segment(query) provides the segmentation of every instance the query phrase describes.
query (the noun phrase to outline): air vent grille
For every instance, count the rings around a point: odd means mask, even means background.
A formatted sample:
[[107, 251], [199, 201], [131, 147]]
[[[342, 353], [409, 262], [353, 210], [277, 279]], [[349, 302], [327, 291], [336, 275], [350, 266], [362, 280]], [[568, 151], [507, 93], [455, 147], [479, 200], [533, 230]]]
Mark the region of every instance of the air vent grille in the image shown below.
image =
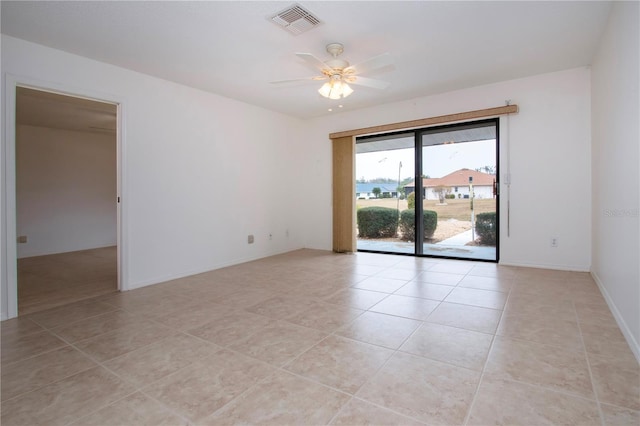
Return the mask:
[[308, 11], [299, 5], [295, 4], [280, 12], [271, 18], [272, 21], [294, 35], [300, 34], [313, 28], [321, 23], [319, 19], [313, 15]]

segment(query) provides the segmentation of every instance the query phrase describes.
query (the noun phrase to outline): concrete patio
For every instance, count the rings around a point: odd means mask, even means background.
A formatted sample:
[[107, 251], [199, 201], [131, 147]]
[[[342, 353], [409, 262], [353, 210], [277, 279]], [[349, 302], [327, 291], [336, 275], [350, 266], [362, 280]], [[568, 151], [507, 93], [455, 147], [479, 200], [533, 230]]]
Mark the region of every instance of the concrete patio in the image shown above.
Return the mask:
[[[480, 260], [496, 261], [496, 248], [487, 246], [469, 246], [465, 245], [472, 240], [471, 229], [435, 244], [427, 243], [423, 244], [423, 254], [431, 256], [450, 257]], [[359, 250], [400, 253], [405, 253], [410, 254], [414, 253], [414, 244], [410, 242], [388, 241], [364, 240], [358, 239], [357, 244], [358, 251]]]

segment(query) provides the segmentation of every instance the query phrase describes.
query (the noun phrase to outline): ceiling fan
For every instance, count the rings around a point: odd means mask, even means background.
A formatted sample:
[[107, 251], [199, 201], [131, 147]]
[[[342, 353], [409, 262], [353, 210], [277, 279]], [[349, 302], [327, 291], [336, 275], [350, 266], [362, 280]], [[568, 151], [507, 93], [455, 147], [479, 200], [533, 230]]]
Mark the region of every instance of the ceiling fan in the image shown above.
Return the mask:
[[363, 77], [360, 74], [384, 68], [392, 69], [393, 65], [389, 54], [385, 53], [369, 59], [357, 65], [352, 66], [345, 60], [338, 57], [344, 52], [344, 46], [339, 43], [331, 43], [326, 46], [326, 50], [332, 56], [328, 60], [322, 61], [310, 53], [295, 53], [298, 57], [304, 60], [306, 65], [321, 72], [321, 75], [298, 79], [277, 81], [270, 83], [276, 85], [302, 81], [326, 81], [318, 91], [323, 96], [332, 99], [339, 99], [349, 96], [353, 91], [349, 84], [359, 85], [379, 89], [384, 89], [389, 86], [389, 82]]

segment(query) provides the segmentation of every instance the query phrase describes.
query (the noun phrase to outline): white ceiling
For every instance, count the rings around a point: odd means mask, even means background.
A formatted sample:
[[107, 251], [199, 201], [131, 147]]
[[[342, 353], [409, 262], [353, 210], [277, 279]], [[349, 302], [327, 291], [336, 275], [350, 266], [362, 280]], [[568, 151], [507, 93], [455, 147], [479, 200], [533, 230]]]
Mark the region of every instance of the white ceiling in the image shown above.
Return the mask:
[[[298, 1], [324, 23], [295, 37], [267, 19], [295, 2], [249, 1], [144, 2], [90, 1], [57, 2], [1, 1], [2, 33], [183, 84], [302, 118], [309, 118], [338, 112], [559, 70], [589, 65], [607, 21], [611, 3], [592, 1], [520, 1], [516, 2], [458, 1]], [[395, 62], [395, 71], [364, 76], [390, 81], [389, 89], [381, 90], [354, 86], [355, 93], [339, 102], [323, 98], [316, 92], [321, 83], [313, 82], [275, 88], [269, 81], [307, 77], [315, 74], [293, 53], [308, 52], [327, 60], [325, 44], [341, 41], [346, 49], [342, 57], [353, 65], [388, 51]]]

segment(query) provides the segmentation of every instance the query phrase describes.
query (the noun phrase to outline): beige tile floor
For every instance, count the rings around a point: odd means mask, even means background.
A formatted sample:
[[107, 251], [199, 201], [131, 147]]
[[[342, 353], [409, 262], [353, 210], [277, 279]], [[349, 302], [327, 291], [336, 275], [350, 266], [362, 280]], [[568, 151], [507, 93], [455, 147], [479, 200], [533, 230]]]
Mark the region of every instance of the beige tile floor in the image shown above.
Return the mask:
[[344, 255], [312, 250], [301, 250], [123, 293], [109, 294], [22, 316], [2, 323], [1, 425], [204, 425], [249, 424], [298, 425], [420, 424], [471, 425], [505, 424], [640, 425], [640, 368], [589, 274], [497, 266], [492, 264], [369, 254]]
[[117, 248], [109, 247], [18, 259], [17, 265], [18, 273], [18, 307], [20, 315], [27, 314], [64, 305], [73, 302], [117, 291]]

